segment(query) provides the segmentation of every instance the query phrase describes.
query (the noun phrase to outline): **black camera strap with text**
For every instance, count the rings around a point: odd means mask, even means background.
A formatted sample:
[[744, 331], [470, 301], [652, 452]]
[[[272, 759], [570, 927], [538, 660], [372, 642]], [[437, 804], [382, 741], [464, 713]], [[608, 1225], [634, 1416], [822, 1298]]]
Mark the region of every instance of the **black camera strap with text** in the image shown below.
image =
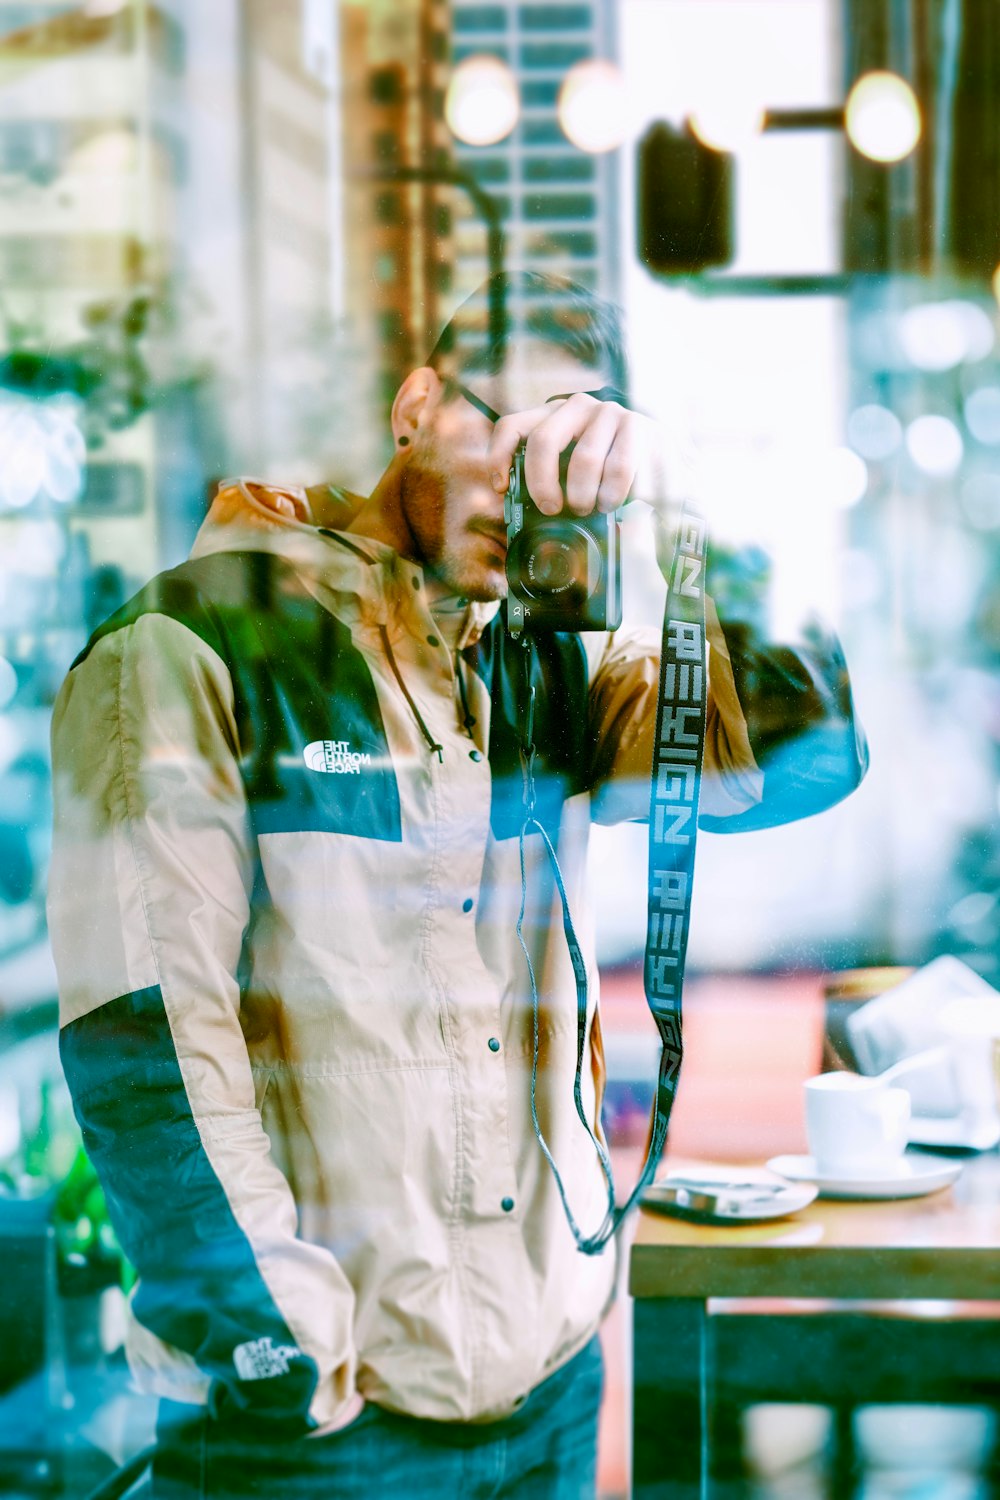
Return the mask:
[[[667, 587], [662, 637], [657, 710], [651, 773], [649, 832], [647, 927], [644, 963], [644, 992], [660, 1037], [661, 1051], [646, 1156], [635, 1186], [624, 1203], [616, 1206], [611, 1164], [606, 1147], [587, 1118], [582, 1096], [582, 1076], [587, 1037], [588, 989], [586, 963], [574, 930], [565, 888], [552, 840], [535, 814], [533, 641], [529, 633], [524, 638], [527, 697], [522, 762], [524, 815], [520, 834], [521, 902], [516, 931], [528, 967], [533, 1009], [531, 1112], [536, 1137], [553, 1172], [566, 1216], [579, 1249], [587, 1255], [601, 1252], [652, 1179], [664, 1149], [682, 1061], [681, 997], [689, 930], [707, 705], [707, 666], [704, 589], [706, 545], [704, 520], [687, 506], [681, 516]], [[526, 907], [525, 837], [534, 830], [542, 838], [560, 898], [564, 931], [575, 975], [577, 998], [577, 1049], [574, 1096], [577, 1113], [595, 1147], [607, 1185], [608, 1203], [604, 1218], [595, 1232], [584, 1236], [569, 1205], [563, 1182], [538, 1121], [536, 1091], [539, 1054], [539, 999], [534, 969], [522, 931]]]

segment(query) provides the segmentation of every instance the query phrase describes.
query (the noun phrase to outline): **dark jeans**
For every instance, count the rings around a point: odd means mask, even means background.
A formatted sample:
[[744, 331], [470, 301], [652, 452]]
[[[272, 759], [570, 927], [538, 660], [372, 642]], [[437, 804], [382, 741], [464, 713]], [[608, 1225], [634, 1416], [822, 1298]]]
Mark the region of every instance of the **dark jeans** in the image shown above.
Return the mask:
[[304, 1438], [272, 1444], [245, 1429], [238, 1434], [207, 1418], [201, 1409], [162, 1402], [158, 1427], [160, 1450], [154, 1468], [153, 1500], [346, 1500], [503, 1500], [594, 1500], [596, 1489], [596, 1436], [604, 1370], [597, 1336], [580, 1353], [536, 1388], [512, 1417], [492, 1424], [441, 1423], [399, 1416], [369, 1403], [349, 1427], [321, 1439]]

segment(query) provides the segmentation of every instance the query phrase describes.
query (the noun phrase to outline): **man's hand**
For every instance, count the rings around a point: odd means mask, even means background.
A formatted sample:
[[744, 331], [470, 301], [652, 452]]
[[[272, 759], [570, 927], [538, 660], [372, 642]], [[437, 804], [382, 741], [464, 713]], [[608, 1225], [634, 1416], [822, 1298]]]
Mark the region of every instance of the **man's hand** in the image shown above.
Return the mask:
[[[596, 509], [607, 513], [621, 506], [630, 495], [640, 469], [650, 449], [653, 425], [648, 419], [616, 403], [579, 393], [529, 410], [503, 416], [495, 425], [487, 453], [487, 466], [493, 488], [500, 494], [506, 493], [513, 456], [520, 442], [526, 438], [525, 479], [530, 495], [540, 511], [552, 515], [565, 508], [581, 516]], [[564, 495], [560, 480], [560, 457], [573, 444], [568, 464]]]

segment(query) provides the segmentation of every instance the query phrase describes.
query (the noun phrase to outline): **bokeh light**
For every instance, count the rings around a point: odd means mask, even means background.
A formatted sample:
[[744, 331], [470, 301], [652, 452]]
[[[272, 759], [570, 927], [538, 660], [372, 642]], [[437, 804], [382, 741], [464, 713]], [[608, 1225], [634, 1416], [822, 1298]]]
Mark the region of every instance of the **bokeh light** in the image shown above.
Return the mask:
[[912, 152], [920, 138], [922, 126], [920, 107], [912, 88], [904, 79], [888, 71], [874, 71], [860, 77], [851, 89], [846, 106], [846, 128], [849, 139], [859, 152], [873, 160], [888, 163], [902, 160]]
[[1000, 386], [982, 386], [970, 392], [964, 403], [964, 417], [970, 432], [977, 441], [985, 445], [992, 446], [1000, 445]]
[[593, 154], [603, 153], [619, 147], [629, 134], [630, 122], [627, 92], [624, 79], [619, 68], [611, 62], [596, 59], [581, 62], [572, 67], [566, 76], [559, 93], [558, 112], [561, 128], [570, 142], [581, 150]]
[[944, 304], [955, 310], [957, 316], [961, 319], [964, 328], [966, 343], [964, 358], [966, 362], [974, 362], [984, 359], [992, 352], [997, 338], [993, 316], [989, 314], [980, 306], [968, 300], [960, 299]]
[[851, 448], [864, 459], [874, 462], [884, 461], [897, 451], [902, 441], [902, 425], [893, 411], [876, 403], [869, 403], [859, 407], [850, 413], [847, 424], [847, 437]]
[[963, 512], [971, 525], [980, 530], [993, 530], [1000, 527], [1000, 473], [983, 473], [972, 476], [963, 483], [960, 492], [960, 501]]
[[760, 135], [764, 122], [765, 111], [759, 101], [739, 88], [698, 105], [690, 116], [688, 122], [692, 131], [702, 143], [717, 151], [736, 152], [744, 148]]
[[453, 72], [448, 86], [445, 103], [445, 117], [451, 133], [462, 142], [475, 146], [495, 144], [509, 135], [516, 125], [520, 110], [520, 95], [517, 81], [510, 67], [502, 59], [485, 54], [470, 57], [462, 61]]
[[964, 449], [962, 439], [957, 427], [949, 418], [939, 415], [927, 414], [915, 419], [906, 429], [906, 446], [913, 463], [924, 472], [935, 477], [947, 477], [955, 473], [961, 464]]
[[78, 424], [79, 404], [73, 397], [59, 396], [43, 401], [35, 401], [10, 392], [0, 392], [0, 512], [22, 510], [42, 496], [64, 505], [76, 500], [82, 491], [86, 458], [85, 440]]
[[910, 363], [926, 371], [941, 371], [950, 369], [965, 361], [973, 362], [985, 358], [992, 349], [995, 337], [992, 321], [982, 309], [971, 302], [960, 299], [949, 300], [918, 305], [905, 310], [900, 319], [899, 328], [900, 343]]
[[903, 348], [910, 362], [918, 368], [930, 371], [952, 369], [965, 359], [968, 346], [967, 326], [957, 303], [941, 302], [914, 306], [906, 310], [900, 318], [899, 336]]

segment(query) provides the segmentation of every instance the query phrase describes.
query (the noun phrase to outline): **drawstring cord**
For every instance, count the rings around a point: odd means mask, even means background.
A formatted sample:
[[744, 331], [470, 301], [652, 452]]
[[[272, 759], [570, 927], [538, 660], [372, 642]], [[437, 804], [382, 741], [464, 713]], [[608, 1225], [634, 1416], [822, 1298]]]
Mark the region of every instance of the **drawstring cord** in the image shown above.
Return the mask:
[[432, 754], [436, 754], [440, 762], [443, 762], [443, 747], [435, 741], [406, 685], [400, 672], [390, 645], [387, 628], [384, 624], [379, 624], [378, 628], [387, 660], [394, 675], [427, 744]]
[[476, 718], [471, 713], [462, 667], [462, 661], [460, 653], [456, 650], [455, 657], [455, 669], [463, 715], [462, 726], [470, 739], [474, 738], [472, 732], [477, 722]]
[[[532, 1005], [532, 1061], [530, 1083], [530, 1108], [534, 1133], [555, 1180], [566, 1218], [579, 1250], [587, 1254], [599, 1253], [618, 1223], [612, 1166], [607, 1150], [587, 1117], [582, 1095], [582, 1072], [588, 1032], [588, 982], [586, 962], [575, 932], [562, 873], [551, 837], [536, 815], [535, 765], [537, 753], [534, 741], [536, 690], [532, 672], [534, 641], [528, 633], [522, 637], [525, 667], [526, 705], [524, 737], [520, 749], [522, 776], [522, 823], [519, 839], [521, 897], [515, 931], [527, 968]], [[523, 931], [527, 909], [527, 881], [526, 837], [533, 831], [539, 835], [553, 875], [562, 910], [564, 936], [574, 971], [577, 1000], [577, 1051], [574, 1084], [574, 1099], [577, 1115], [597, 1153], [607, 1192], [605, 1215], [597, 1231], [589, 1236], [582, 1232], [574, 1216], [559, 1169], [541, 1128], [536, 1102], [540, 1047], [540, 1001], [534, 965]]]

